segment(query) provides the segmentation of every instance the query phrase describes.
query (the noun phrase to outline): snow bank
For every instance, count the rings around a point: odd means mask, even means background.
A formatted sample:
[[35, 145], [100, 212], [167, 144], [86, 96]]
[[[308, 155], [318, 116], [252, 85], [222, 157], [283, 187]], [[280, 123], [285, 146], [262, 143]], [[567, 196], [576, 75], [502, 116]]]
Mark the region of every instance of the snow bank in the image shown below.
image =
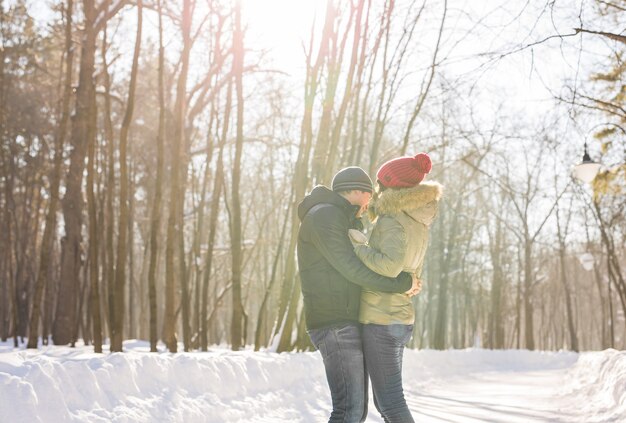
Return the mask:
[[[232, 352], [223, 348], [216, 348], [209, 352], [177, 353], [148, 353], [148, 343], [134, 341], [125, 343], [126, 352], [100, 355], [94, 354], [91, 347], [43, 347], [38, 350], [15, 349], [9, 344], [0, 344], [0, 421], [29, 422], [301, 422], [325, 421], [328, 417], [330, 401], [321, 358], [318, 353]], [[496, 351], [470, 349], [442, 351], [406, 351], [403, 372], [412, 411], [418, 421], [467, 421], [468, 412], [480, 408], [479, 398], [466, 401], [460, 414], [452, 419], [449, 405], [434, 402], [433, 392], [443, 392], [443, 396], [451, 396], [455, 388], [478, 392], [477, 383], [491, 383], [497, 390], [515, 380], [524, 387], [525, 379], [538, 374], [555, 387], [545, 399], [548, 404], [556, 404], [551, 412], [566, 410], [572, 419], [561, 421], [599, 422], [626, 421], [626, 353], [613, 350], [578, 354], [567, 352]], [[492, 410], [500, 410], [500, 417], [491, 419], [481, 414], [482, 421], [507, 421], [505, 411], [494, 402]], [[429, 420], [420, 414], [426, 404], [439, 415]], [[380, 418], [371, 404], [368, 421], [381, 422]], [[539, 410], [535, 416], [553, 416]], [[548, 421], [540, 418], [532, 421]]]
[[318, 400], [327, 401], [324, 395], [326, 388], [321, 358], [315, 353], [294, 354], [255, 353], [251, 351], [235, 352], [220, 350], [203, 353], [148, 353], [132, 349], [128, 352], [99, 355], [90, 352], [88, 347], [74, 349], [49, 347], [37, 351], [19, 351], [0, 355], [0, 420], [16, 422], [63, 422], [67, 421], [94, 422], [226, 422], [249, 421], [249, 415], [255, 415], [255, 421], [317, 421], [325, 417], [324, 404], [318, 404]]
[[626, 351], [618, 351], [610, 349], [600, 352], [590, 352], [581, 354], [580, 358], [575, 365], [568, 372], [567, 378], [570, 382], [563, 390], [564, 394], [571, 397], [573, 402], [577, 404], [583, 415], [587, 416], [587, 422], [626, 422]]

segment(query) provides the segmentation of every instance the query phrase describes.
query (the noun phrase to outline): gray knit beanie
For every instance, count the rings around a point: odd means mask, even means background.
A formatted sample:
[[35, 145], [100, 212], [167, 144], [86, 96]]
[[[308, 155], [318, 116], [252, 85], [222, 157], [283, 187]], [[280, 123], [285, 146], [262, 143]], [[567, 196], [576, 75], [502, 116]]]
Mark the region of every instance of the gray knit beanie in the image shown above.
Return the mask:
[[356, 166], [351, 166], [343, 169], [336, 173], [332, 181], [332, 190], [336, 192], [355, 190], [358, 190], [371, 193], [373, 192], [373, 185], [371, 179], [363, 169]]

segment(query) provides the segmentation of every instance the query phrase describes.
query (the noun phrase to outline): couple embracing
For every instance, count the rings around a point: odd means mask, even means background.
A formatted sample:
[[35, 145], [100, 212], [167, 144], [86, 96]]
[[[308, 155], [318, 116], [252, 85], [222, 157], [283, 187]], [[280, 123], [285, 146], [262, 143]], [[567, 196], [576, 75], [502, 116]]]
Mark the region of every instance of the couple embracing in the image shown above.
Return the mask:
[[[334, 176], [331, 189], [324, 186], [316, 186], [298, 207], [301, 224], [298, 237], [298, 257], [307, 329], [312, 342], [322, 355], [333, 406], [329, 422], [363, 422], [367, 416], [368, 376], [371, 380], [375, 406], [386, 422], [414, 422], [404, 397], [402, 382], [402, 361], [404, 346], [411, 337], [415, 316], [411, 298], [421, 290], [421, 272], [428, 241], [428, 229], [436, 215], [438, 202], [442, 194], [442, 186], [435, 182], [422, 181], [433, 165], [428, 155], [421, 153], [413, 157], [400, 157], [384, 163], [377, 172], [377, 190], [366, 172], [358, 167], [344, 168]], [[362, 233], [361, 215], [367, 211], [375, 224], [369, 239]]]

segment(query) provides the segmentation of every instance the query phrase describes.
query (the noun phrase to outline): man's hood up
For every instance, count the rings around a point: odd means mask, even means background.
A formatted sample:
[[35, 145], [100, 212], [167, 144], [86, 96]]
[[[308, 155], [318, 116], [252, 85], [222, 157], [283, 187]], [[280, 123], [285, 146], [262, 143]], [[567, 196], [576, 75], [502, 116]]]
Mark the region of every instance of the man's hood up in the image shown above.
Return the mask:
[[326, 187], [321, 185], [318, 185], [306, 196], [298, 206], [298, 215], [301, 221], [302, 221], [310, 209], [316, 205], [322, 203], [335, 205], [344, 209], [352, 211], [353, 208], [359, 206], [353, 206], [344, 198], [338, 194]]

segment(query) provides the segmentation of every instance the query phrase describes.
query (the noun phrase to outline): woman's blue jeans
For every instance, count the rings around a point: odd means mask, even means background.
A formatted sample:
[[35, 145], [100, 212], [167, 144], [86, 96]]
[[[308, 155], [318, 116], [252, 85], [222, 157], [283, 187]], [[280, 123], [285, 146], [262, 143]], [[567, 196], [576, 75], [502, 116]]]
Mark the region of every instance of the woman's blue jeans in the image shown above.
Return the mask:
[[360, 324], [343, 324], [320, 329], [308, 330], [312, 342], [322, 355], [327, 379], [331, 394], [333, 410], [330, 417], [329, 422], [357, 423], [365, 421], [367, 414], [367, 393], [368, 387], [362, 347], [361, 329]]
[[414, 422], [404, 397], [402, 382], [402, 363], [404, 347], [411, 337], [413, 326], [400, 324], [387, 325], [365, 324], [363, 328], [363, 348], [367, 369], [371, 380], [375, 406], [387, 423]]

